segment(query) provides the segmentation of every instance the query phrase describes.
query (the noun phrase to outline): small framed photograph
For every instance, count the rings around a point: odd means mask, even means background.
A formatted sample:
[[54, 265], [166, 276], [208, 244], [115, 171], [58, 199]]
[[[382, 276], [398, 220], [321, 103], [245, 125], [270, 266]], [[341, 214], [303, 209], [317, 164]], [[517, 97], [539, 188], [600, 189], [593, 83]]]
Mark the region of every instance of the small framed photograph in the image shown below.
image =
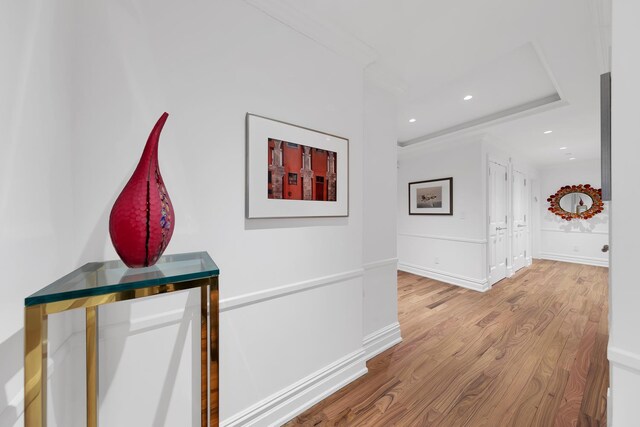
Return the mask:
[[453, 177], [408, 183], [409, 193], [409, 215], [453, 215]]
[[246, 218], [324, 217], [335, 216], [348, 216], [348, 155], [349, 141], [345, 138], [248, 113], [246, 119], [247, 142], [246, 151]]

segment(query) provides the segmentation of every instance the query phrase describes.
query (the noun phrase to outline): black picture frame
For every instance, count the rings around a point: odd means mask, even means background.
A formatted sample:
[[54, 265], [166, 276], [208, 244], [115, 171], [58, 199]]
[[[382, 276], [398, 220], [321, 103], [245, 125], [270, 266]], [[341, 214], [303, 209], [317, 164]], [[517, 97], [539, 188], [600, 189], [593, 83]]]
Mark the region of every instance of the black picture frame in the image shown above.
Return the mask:
[[[428, 215], [449, 216], [453, 216], [453, 177], [449, 177], [445, 178], [408, 182], [408, 211], [409, 215]], [[417, 196], [412, 199], [412, 191], [416, 191], [422, 188], [436, 188], [436, 186], [430, 184], [443, 182], [443, 187], [448, 186], [448, 192], [443, 188], [440, 190], [445, 194], [441, 194], [441, 199], [442, 205], [434, 207], [417, 207]], [[434, 209], [436, 212], [428, 212], [423, 209]], [[443, 196], [448, 193], [448, 200]], [[411, 205], [415, 203], [415, 207]]]

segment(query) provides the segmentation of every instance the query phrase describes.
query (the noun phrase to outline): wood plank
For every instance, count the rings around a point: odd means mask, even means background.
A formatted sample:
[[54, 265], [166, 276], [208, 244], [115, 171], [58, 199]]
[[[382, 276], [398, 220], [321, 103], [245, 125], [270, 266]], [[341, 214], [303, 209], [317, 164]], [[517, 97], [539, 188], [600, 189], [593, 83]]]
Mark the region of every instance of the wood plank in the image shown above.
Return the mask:
[[606, 349], [608, 339], [607, 268], [536, 260], [532, 266], [522, 270], [486, 293], [479, 293], [403, 272], [398, 273], [399, 318], [404, 342], [368, 361], [369, 373], [335, 393], [286, 424], [290, 426], [488, 426], [507, 425], [518, 426], [585, 425], [602, 426], [606, 424], [606, 392], [609, 382]]

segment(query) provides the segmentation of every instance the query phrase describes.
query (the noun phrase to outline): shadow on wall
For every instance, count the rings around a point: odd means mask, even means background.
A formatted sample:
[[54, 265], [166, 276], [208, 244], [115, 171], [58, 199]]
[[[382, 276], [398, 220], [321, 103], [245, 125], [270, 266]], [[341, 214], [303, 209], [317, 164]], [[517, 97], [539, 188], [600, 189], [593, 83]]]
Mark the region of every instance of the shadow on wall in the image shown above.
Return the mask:
[[245, 230], [281, 229], [284, 228], [305, 228], [327, 226], [345, 226], [349, 224], [349, 217], [331, 217], [321, 218], [317, 217], [305, 218], [297, 218], [255, 218], [251, 219], [245, 218]]
[[[136, 360], [132, 359], [130, 349], [128, 357], [123, 358], [129, 340], [138, 336], [178, 326], [173, 342], [168, 341], [163, 347], [170, 355], [166, 366], [154, 365], [151, 361], [149, 366], [153, 366], [154, 376], [163, 377], [160, 389], [150, 389], [148, 384], [141, 386], [158, 398], [155, 408], [142, 409], [147, 414], [148, 425], [158, 426], [169, 425], [168, 414], [172, 406], [182, 358], [187, 345], [192, 345], [194, 349], [190, 362], [192, 383], [190, 393], [192, 427], [200, 426], [200, 404], [201, 400], [200, 379], [201, 360], [200, 355], [200, 289], [186, 291], [188, 295], [183, 308], [183, 313], [179, 318], [165, 319], [161, 318], [149, 326], [145, 320], [142, 325], [136, 326], [136, 320], [129, 317], [124, 321], [118, 322], [124, 317], [124, 313], [130, 313], [133, 301], [118, 303], [124, 308], [123, 312], [115, 309], [113, 313], [101, 312], [101, 320], [111, 316], [110, 322], [103, 327], [113, 329], [103, 335], [108, 338], [108, 342], [101, 341], [102, 352], [106, 352], [105, 357], [101, 357], [100, 404], [109, 396], [109, 391], [121, 364], [125, 364], [124, 369], [130, 371], [133, 363], [139, 363], [138, 357], [154, 357], [147, 354], [142, 356], [136, 355]], [[145, 382], [138, 378], [130, 378], [136, 387]], [[110, 407], [114, 406], [113, 395], [107, 405]], [[116, 392], [122, 396], [122, 390], [116, 387]], [[119, 414], [115, 419], [111, 419], [111, 423], [123, 416]], [[103, 388], [103, 380], [108, 382]], [[130, 402], [125, 402], [128, 408]]]
[[[5, 341], [0, 344], [0, 355], [2, 355], [2, 363], [0, 363], [0, 385], [2, 386], [0, 390], [0, 408], [4, 409], [0, 414], [0, 426], [12, 426], [16, 424], [22, 412], [21, 409], [11, 405], [10, 399], [14, 396], [8, 396], [7, 391], [7, 385], [17, 375], [22, 372], [23, 360], [23, 340], [24, 330], [20, 329]], [[14, 406], [17, 403], [13, 402]]]
[[[191, 325], [192, 337], [192, 342], [200, 344], [200, 311], [192, 308], [199, 303], [199, 290], [189, 291], [189, 296], [185, 305], [184, 315], [179, 322], [179, 329], [173, 346], [168, 369], [162, 387], [159, 402], [157, 407], [152, 425], [166, 425], [167, 412], [170, 405], [171, 397], [174, 390], [181, 357], [187, 341], [187, 334]], [[200, 420], [199, 415], [200, 409], [199, 405], [201, 397], [200, 390], [200, 382], [194, 380], [200, 377], [200, 352], [193, 350], [192, 367], [192, 403], [192, 426], [196, 427], [200, 425]]]
[[605, 210], [601, 213], [587, 220], [575, 220], [567, 221], [552, 213], [547, 211], [545, 214], [545, 220], [557, 224], [561, 230], [566, 232], [575, 231], [586, 233], [592, 232], [596, 229], [598, 225], [606, 225], [609, 221], [609, 215], [605, 206]]
[[[184, 314], [179, 320], [132, 331], [130, 320], [117, 328], [124, 327], [128, 330], [119, 335], [118, 339], [110, 340], [108, 347], [109, 359], [115, 359], [115, 366], [110, 363], [109, 370], [115, 370], [120, 363], [127, 339], [131, 336], [174, 325], [179, 323], [179, 329], [174, 343], [171, 347], [171, 355], [162, 386], [152, 425], [165, 425], [167, 421], [167, 414], [175, 387], [181, 358], [188, 340], [188, 332], [191, 327], [191, 343], [200, 343], [199, 291], [189, 291], [189, 296], [185, 305]], [[72, 359], [69, 354], [84, 353], [84, 345], [82, 341], [82, 333], [77, 332], [71, 335], [79, 339], [69, 339], [50, 356], [49, 381], [49, 398], [61, 403], [55, 405], [58, 409], [48, 416], [55, 416], [55, 425], [62, 426], [70, 424], [74, 425], [77, 417], [84, 414], [84, 410], [78, 410], [71, 404], [76, 396], [84, 396], [84, 379], [74, 384], [69, 384], [68, 379], [73, 377], [71, 373], [77, 371], [77, 364], [84, 361]], [[0, 366], [0, 426], [6, 427], [17, 426], [23, 414], [23, 400], [20, 395], [9, 395], [11, 389], [23, 381], [24, 328], [20, 330], [0, 344], [2, 359]], [[192, 427], [200, 426], [200, 382], [195, 380], [200, 378], [200, 351], [192, 351], [191, 374], [194, 380], [191, 392], [192, 400]], [[110, 375], [101, 375], [100, 380], [101, 387], [100, 396], [107, 396], [111, 381]], [[72, 349], [63, 350], [68, 344]], [[69, 386], [81, 389], [72, 390]], [[118, 318], [124, 313], [119, 311]], [[130, 314], [130, 307], [125, 311]]]

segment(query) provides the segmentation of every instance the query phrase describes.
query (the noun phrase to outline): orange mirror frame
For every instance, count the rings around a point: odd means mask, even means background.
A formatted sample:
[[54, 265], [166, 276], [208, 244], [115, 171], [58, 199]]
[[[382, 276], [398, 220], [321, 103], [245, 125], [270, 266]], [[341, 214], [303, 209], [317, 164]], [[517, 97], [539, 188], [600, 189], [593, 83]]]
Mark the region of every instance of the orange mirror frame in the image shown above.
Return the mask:
[[[601, 189], [594, 188], [589, 184], [581, 184], [579, 185], [569, 185], [561, 187], [556, 193], [550, 196], [547, 200], [550, 204], [549, 211], [565, 220], [569, 221], [573, 219], [588, 219], [603, 211], [604, 205], [601, 194], [602, 194]], [[592, 200], [592, 204], [590, 208], [580, 213], [565, 211], [560, 205], [560, 200], [566, 195], [573, 193], [581, 193], [589, 196]]]

